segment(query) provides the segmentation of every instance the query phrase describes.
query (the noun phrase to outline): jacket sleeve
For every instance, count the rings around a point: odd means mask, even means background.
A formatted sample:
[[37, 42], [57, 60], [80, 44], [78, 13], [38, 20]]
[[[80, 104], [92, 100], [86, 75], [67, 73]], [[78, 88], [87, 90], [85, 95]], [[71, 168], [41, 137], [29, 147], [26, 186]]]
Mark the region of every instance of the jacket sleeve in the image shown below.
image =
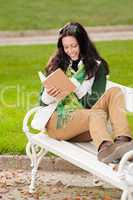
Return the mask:
[[57, 99], [55, 97], [51, 96], [47, 93], [46, 89], [44, 87], [44, 90], [42, 96], [42, 100], [45, 104], [49, 105], [49, 104], [57, 102]]
[[42, 91], [40, 93], [40, 105], [43, 106], [44, 106], [57, 102], [57, 99], [56, 98], [49, 95], [44, 87], [43, 87]]
[[92, 87], [92, 91], [91, 96], [88, 92], [81, 100], [80, 98], [80, 101], [85, 108], [91, 108], [98, 100], [105, 91], [106, 83], [106, 73], [105, 68], [103, 64], [100, 65], [95, 77]]
[[88, 80], [84, 80], [82, 84], [81, 84], [76, 80], [79, 84], [80, 85], [76, 84], [75, 83], [75, 82], [74, 78], [71, 78], [71, 80], [75, 85], [76, 86], [76, 90], [74, 92], [78, 98], [79, 99], [80, 99], [88, 93], [91, 94], [92, 92], [92, 86], [94, 81], [94, 77], [92, 77], [92, 78]]

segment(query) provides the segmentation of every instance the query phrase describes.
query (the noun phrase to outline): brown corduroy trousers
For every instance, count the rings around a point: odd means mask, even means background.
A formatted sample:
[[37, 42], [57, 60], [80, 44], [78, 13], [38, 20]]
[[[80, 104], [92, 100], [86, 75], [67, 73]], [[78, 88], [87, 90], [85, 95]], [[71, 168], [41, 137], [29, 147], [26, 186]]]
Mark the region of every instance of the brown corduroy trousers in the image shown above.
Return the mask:
[[[61, 128], [56, 128], [57, 122], [57, 114], [58, 113], [54, 112], [49, 121], [47, 125], [48, 135], [56, 139], [63, 140], [68, 140], [78, 142], [86, 142], [91, 140], [92, 139], [97, 148], [98, 148], [100, 144], [104, 141], [112, 141], [113, 143], [113, 138], [115, 138], [122, 135], [129, 136], [131, 137], [131, 132], [128, 123], [125, 108], [125, 103], [124, 96], [120, 88], [116, 87], [113, 87], [106, 91], [104, 94], [96, 103], [91, 109], [79, 109], [72, 113], [72, 114], [65, 127]], [[108, 120], [110, 120], [112, 129], [112, 134], [109, 133], [107, 127]]]

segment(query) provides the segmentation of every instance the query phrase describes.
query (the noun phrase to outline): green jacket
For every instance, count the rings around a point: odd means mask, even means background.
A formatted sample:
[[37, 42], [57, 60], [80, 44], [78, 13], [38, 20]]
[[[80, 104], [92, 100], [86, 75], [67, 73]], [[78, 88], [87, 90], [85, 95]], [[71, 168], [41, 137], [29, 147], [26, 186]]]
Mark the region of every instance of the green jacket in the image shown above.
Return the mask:
[[105, 68], [103, 64], [100, 64], [99, 68], [96, 74], [95, 79], [93, 83], [92, 89], [92, 93], [91, 96], [88, 92], [82, 99], [80, 99], [81, 104], [82, 102], [83, 107], [87, 108], [91, 108], [98, 100], [104, 92], [105, 91], [106, 83], [106, 73]]

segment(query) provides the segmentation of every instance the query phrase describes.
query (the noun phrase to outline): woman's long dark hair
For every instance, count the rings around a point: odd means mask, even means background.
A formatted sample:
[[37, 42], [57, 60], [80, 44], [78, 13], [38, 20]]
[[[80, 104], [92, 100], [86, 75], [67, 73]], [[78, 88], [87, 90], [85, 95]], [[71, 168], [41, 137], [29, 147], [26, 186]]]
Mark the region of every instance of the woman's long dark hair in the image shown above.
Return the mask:
[[87, 32], [86, 31], [81, 24], [80, 24], [76, 22], [73, 22], [66, 24], [63, 28], [59, 30], [59, 36], [57, 44], [57, 50], [55, 54], [49, 61], [47, 67], [47, 73], [49, 74], [54, 71], [58, 68], [61, 68], [65, 72], [70, 63], [70, 58], [64, 51], [63, 45], [62, 42], [62, 38], [67, 36], [71, 36], [75, 37], [79, 45], [80, 49], [80, 56], [82, 60], [85, 67], [86, 73], [88, 75], [88, 79], [89, 79], [96, 74], [97, 71], [99, 66], [97, 62], [96, 63], [97, 60], [101, 61], [103, 65], [104, 65], [106, 70], [106, 74], [110, 73], [109, 72], [108, 65], [106, 61], [100, 56], [96, 48], [88, 36]]

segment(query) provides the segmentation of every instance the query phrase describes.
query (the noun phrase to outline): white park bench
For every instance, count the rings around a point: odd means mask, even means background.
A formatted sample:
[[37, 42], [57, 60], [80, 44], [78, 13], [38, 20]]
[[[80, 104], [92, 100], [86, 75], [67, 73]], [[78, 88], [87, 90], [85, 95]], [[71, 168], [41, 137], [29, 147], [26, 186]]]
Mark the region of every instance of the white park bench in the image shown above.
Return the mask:
[[[114, 166], [113, 168], [112, 165], [108, 165], [97, 160], [97, 151], [95, 147], [92, 143], [73, 143], [66, 141], [59, 141], [52, 138], [45, 134], [40, 130], [38, 130], [38, 134], [34, 134], [30, 132], [30, 128], [28, 128], [29, 120], [30, 122], [31, 115], [35, 114], [40, 108], [39, 106], [28, 111], [24, 119], [23, 124], [23, 130], [28, 139], [28, 143], [26, 147], [26, 152], [31, 160], [32, 172], [31, 179], [31, 183], [29, 187], [29, 192], [35, 192], [35, 181], [39, 164], [43, 156], [47, 154], [47, 152], [51, 152], [57, 155], [75, 165], [95, 175], [106, 182], [122, 190], [123, 192], [120, 200], [133, 200], [133, 162], [130, 162], [129, 159], [133, 154], [133, 150], [126, 153], [123, 157], [120, 162], [117, 170], [114, 170]], [[121, 88], [125, 96], [126, 104], [126, 108], [128, 112], [133, 112], [133, 89], [110, 81], [107, 81], [107, 89], [114, 86], [117, 86]]]

